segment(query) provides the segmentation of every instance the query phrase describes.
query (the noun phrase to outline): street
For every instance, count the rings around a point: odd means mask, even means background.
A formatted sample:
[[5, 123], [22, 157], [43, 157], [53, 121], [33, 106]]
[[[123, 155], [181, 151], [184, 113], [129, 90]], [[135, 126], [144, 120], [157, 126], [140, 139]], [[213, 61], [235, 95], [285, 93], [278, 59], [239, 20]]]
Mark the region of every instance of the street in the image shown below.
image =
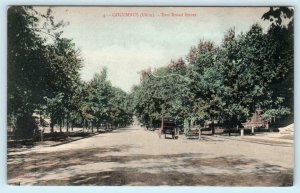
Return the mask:
[[[58, 146], [49, 147], [37, 146], [32, 148], [8, 149], [8, 183], [18, 185], [123, 185], [138, 186], [157, 185], [180, 186], [184, 185], [229, 186], [288, 186], [293, 184], [293, 141], [274, 140], [274, 143], [267, 144], [250, 142], [252, 137], [239, 138], [241, 137], [203, 136], [202, 140], [189, 140], [180, 135], [178, 140], [159, 138], [157, 132], [147, 131], [138, 126], [131, 126], [106, 133], [97, 135]], [[255, 137], [257, 142], [260, 137]]]

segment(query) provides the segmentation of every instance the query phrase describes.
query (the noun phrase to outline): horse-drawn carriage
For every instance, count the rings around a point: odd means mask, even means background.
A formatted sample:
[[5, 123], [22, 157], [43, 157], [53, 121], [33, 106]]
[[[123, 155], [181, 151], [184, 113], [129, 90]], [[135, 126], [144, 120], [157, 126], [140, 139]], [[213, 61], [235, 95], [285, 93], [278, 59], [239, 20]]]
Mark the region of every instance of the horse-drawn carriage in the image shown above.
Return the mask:
[[173, 118], [164, 118], [162, 122], [162, 132], [165, 136], [165, 138], [171, 138], [167, 136], [171, 136], [172, 139], [176, 139], [177, 138], [176, 134], [177, 136], [177, 127], [176, 120]]

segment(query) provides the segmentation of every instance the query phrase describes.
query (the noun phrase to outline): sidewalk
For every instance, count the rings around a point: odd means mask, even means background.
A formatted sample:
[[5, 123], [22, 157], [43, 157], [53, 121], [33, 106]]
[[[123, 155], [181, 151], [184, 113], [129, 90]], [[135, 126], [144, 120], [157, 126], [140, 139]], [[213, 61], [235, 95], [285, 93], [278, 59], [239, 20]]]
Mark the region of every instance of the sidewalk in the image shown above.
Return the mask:
[[220, 135], [210, 136], [208, 137], [217, 138], [221, 138], [231, 140], [243, 141], [253, 143], [261, 144], [265, 145], [280, 146], [293, 146], [294, 143], [293, 136], [288, 136], [288, 139], [282, 138], [282, 137], [287, 135], [282, 135], [278, 133], [256, 133], [255, 135], [241, 136], [230, 136]]

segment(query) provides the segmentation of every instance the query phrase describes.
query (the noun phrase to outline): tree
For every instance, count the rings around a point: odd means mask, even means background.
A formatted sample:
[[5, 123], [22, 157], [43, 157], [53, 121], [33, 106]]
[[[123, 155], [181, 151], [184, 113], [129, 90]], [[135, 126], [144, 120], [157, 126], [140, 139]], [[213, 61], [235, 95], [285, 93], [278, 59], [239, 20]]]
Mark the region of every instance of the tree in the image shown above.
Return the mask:
[[290, 7], [270, 7], [270, 10], [263, 15], [262, 19], [271, 21], [271, 24], [268, 33], [268, 45], [270, 60], [273, 65], [271, 67], [273, 70], [273, 79], [270, 85], [270, 89], [272, 90], [272, 94], [271, 99], [276, 102], [269, 104], [267, 109], [265, 113], [266, 118], [278, 118], [286, 117], [292, 120], [293, 111], [294, 107], [293, 106], [294, 102], [293, 98], [294, 94], [294, 9]]
[[216, 55], [219, 49], [215, 48], [214, 43], [207, 41], [200, 41], [196, 49], [194, 46], [190, 51], [187, 56], [187, 60], [189, 61], [188, 75], [192, 80], [190, 86], [191, 91], [194, 95], [194, 98], [192, 108], [191, 108], [195, 118], [200, 118], [203, 120], [210, 121], [212, 124], [212, 132], [214, 135], [214, 121], [220, 119], [221, 107], [222, 102], [220, 96], [223, 91], [222, 83], [223, 85], [223, 77], [221, 76], [219, 67], [216, 62]]
[[110, 120], [112, 121], [112, 125], [119, 127], [123, 127], [129, 124], [133, 121], [132, 118], [133, 114], [130, 112], [129, 107], [129, 98], [128, 94], [121, 89], [119, 88], [113, 87], [112, 90], [113, 96], [110, 100], [111, 107], [110, 112]]
[[47, 76], [49, 88], [48, 93], [49, 98], [54, 98], [62, 93], [63, 95], [60, 108], [54, 110], [58, 112], [50, 111], [51, 114], [56, 113], [56, 118], [52, 115], [50, 116], [56, 120], [52, 120], [52, 122], [59, 123], [61, 128], [65, 119], [66, 121], [67, 130], [68, 130], [71, 118], [72, 111], [76, 111], [76, 104], [71, 102], [77, 88], [81, 85], [79, 71], [82, 66], [82, 60], [80, 56], [80, 52], [75, 48], [75, 44], [70, 39], [62, 38], [56, 38], [53, 44], [48, 46], [48, 59], [50, 64], [50, 68], [47, 72]]
[[[197, 46], [192, 47], [186, 57], [187, 66], [182, 59], [177, 61], [173, 61], [165, 67], [152, 71], [148, 69], [141, 73], [141, 84], [133, 89], [133, 98], [136, 116], [145, 124], [149, 125], [161, 118], [165, 116], [174, 116], [181, 120], [185, 120], [187, 130], [192, 125], [194, 120], [201, 118], [212, 123], [212, 133], [214, 133], [214, 122], [217, 121], [223, 124], [228, 128], [239, 127], [241, 123], [245, 122], [258, 107], [262, 108], [265, 113], [265, 117], [282, 117], [290, 114], [293, 103], [293, 22], [292, 10], [283, 8], [275, 9], [275, 24], [271, 25], [268, 33], [264, 33], [261, 26], [253, 23], [248, 32], [236, 35], [234, 29], [230, 29], [225, 33], [223, 41], [220, 46], [216, 46], [211, 42], [201, 40]], [[286, 17], [292, 20], [285, 26], [278, 17], [277, 12], [281, 12], [280, 17]], [[271, 8], [271, 12], [263, 16], [265, 18], [270, 18], [273, 13]]]
[[190, 94], [188, 86], [190, 79], [185, 76], [186, 72], [186, 66], [184, 61], [180, 58], [179, 60], [173, 61], [165, 68], [160, 68], [150, 73], [145, 73], [140, 86], [134, 88], [134, 94], [133, 101], [136, 115], [140, 120], [147, 128], [150, 127], [156, 126], [166, 117], [172, 116], [176, 118], [178, 122], [182, 121], [182, 117], [184, 117], [188, 111], [188, 105], [190, 98], [189, 94]]
[[32, 115], [33, 111], [43, 103], [43, 96], [45, 96], [47, 92], [47, 81], [45, 77], [48, 67], [46, 52], [45, 41], [38, 32], [37, 28], [39, 20], [34, 11], [31, 7], [17, 6], [13, 6], [8, 9], [8, 119], [13, 117], [16, 121], [16, 137], [32, 138], [33, 132], [34, 124], [33, 126]]
[[102, 124], [106, 124], [106, 128], [110, 128], [122, 126], [126, 126], [132, 122], [132, 114], [129, 110], [129, 96], [122, 90], [111, 85], [110, 81], [107, 80], [107, 68], [103, 68], [100, 74], [96, 73], [93, 78], [88, 84], [87, 88], [88, 94], [86, 105], [86, 109], [90, 109], [86, 112], [88, 112], [90, 116], [90, 120], [88, 120], [92, 125], [92, 130], [95, 125], [98, 129]]
[[[71, 109], [71, 104], [70, 99], [76, 85], [79, 81], [79, 70], [81, 66], [81, 60], [79, 52], [75, 48], [74, 43], [70, 40], [59, 37], [63, 32], [58, 30], [65, 25], [63, 22], [55, 23], [49, 7], [46, 14], [40, 14], [31, 7], [25, 6], [14, 6], [9, 8], [8, 13], [8, 119], [16, 120], [16, 136], [19, 137], [31, 138], [35, 127], [34, 125], [29, 126], [26, 122], [33, 123], [32, 118], [32, 114], [35, 109], [39, 109], [43, 107], [48, 103], [50, 116], [54, 119], [53, 121], [59, 120], [56, 116], [63, 117], [65, 113], [68, 121]], [[58, 103], [62, 105], [54, 110], [52, 105], [57, 106]]]
[[286, 25], [286, 24], [282, 23], [285, 21], [283, 20], [287, 20], [287, 26], [292, 26], [294, 22], [294, 9], [291, 7], [270, 7], [269, 11], [263, 14], [262, 19], [267, 20], [269, 20], [271, 23], [271, 28], [278, 27], [282, 27]]

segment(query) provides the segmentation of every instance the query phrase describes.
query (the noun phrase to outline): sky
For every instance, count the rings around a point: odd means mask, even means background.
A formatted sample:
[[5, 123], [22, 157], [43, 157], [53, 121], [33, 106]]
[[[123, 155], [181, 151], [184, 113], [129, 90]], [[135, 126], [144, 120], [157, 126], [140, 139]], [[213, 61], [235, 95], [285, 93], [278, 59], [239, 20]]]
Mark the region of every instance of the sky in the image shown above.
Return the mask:
[[[267, 31], [268, 22], [261, 20], [261, 16], [268, 11], [269, 7], [52, 7], [54, 19], [57, 21], [63, 20], [70, 23], [63, 30], [63, 37], [71, 38], [81, 51], [82, 58], [84, 59], [81, 71], [81, 78], [85, 81], [91, 80], [95, 73], [100, 73], [103, 67], [108, 68], [108, 78], [111, 82], [113, 86], [119, 87], [129, 93], [133, 85], [139, 84], [140, 80], [139, 72], [150, 67], [155, 68], [168, 65], [171, 59], [177, 59], [186, 56], [191, 46], [196, 46], [200, 40], [206, 40], [213, 41], [216, 45], [220, 44], [226, 31], [230, 28], [234, 28], [237, 34], [243, 32], [247, 32], [252, 24], [257, 23], [262, 25]], [[43, 12], [47, 9], [40, 6], [37, 10]]]

